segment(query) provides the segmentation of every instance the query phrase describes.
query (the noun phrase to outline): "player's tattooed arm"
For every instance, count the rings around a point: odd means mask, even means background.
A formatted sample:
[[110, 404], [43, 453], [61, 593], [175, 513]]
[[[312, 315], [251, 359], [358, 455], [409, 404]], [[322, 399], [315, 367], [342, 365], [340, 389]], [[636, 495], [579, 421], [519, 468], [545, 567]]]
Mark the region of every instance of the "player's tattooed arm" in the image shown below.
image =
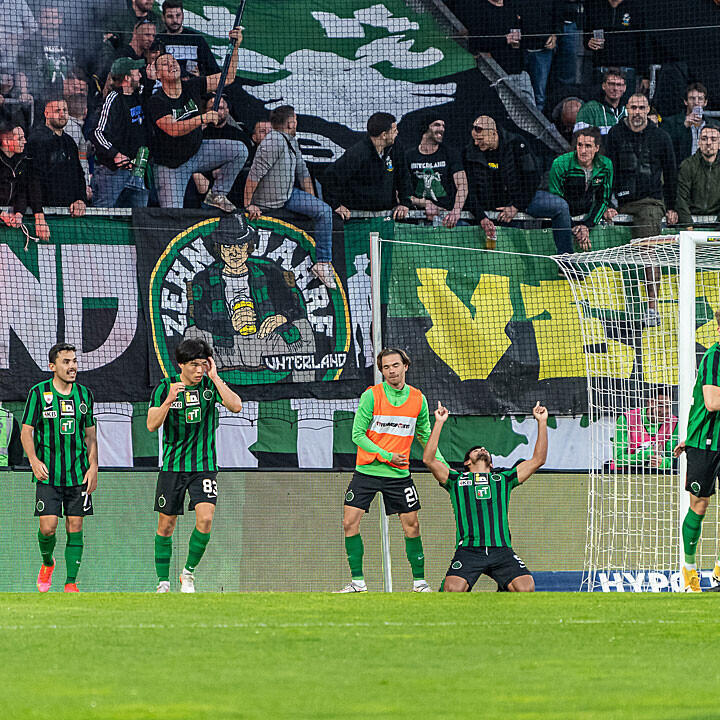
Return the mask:
[[449, 416], [449, 411], [438, 400], [438, 406], [434, 413], [435, 417], [435, 422], [429, 438], [425, 446], [423, 454], [423, 461], [438, 482], [445, 484], [449, 476], [449, 469], [447, 465], [436, 457], [437, 453], [440, 435], [444, 424]]
[[211, 356], [207, 361], [207, 375], [214, 384], [222, 400], [222, 404], [231, 412], [238, 413], [242, 410], [242, 403], [241, 399], [219, 376], [214, 359]]
[[33, 427], [24, 423], [21, 430], [21, 443], [29, 460], [33, 474], [36, 479], [41, 481], [48, 480], [49, 476], [49, 472], [47, 467], [37, 456], [33, 440]]
[[96, 425], [85, 427], [85, 441], [88, 452], [89, 468], [84, 477], [84, 482], [87, 483], [87, 493], [90, 494], [97, 488], [98, 476], [98, 447], [97, 442]]

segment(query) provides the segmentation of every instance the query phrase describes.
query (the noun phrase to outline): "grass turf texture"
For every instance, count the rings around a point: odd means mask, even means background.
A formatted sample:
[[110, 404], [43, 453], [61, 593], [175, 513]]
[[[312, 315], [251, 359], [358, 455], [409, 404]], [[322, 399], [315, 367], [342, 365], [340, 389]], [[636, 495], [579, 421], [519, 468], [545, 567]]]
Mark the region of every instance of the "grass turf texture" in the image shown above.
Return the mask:
[[720, 679], [717, 657], [718, 595], [489, 594], [381, 594], [345, 595], [268, 593], [188, 596], [125, 594], [50, 595], [0, 594], [0, 653], [3, 658], [1, 716], [14, 720], [33, 718], [115, 720], [223, 720], [227, 718], [487, 718], [542, 719], [631, 718], [701, 720], [720, 717], [714, 691]]

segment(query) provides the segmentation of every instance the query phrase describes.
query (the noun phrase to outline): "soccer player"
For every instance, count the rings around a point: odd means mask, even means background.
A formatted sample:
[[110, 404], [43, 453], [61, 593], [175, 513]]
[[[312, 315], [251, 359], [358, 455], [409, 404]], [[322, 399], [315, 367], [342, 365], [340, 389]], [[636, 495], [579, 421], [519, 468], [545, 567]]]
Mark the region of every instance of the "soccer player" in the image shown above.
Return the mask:
[[55, 563], [53, 553], [56, 543], [56, 532], [59, 518], [66, 514], [66, 538], [65, 557], [67, 574], [64, 592], [78, 592], [76, 581], [83, 552], [83, 517], [93, 514], [92, 495], [97, 486], [98, 456], [92, 392], [76, 382], [78, 363], [74, 346], [66, 343], [58, 343], [49, 350], [49, 368], [53, 373], [53, 377], [37, 384], [30, 390], [24, 410], [21, 442], [29, 460], [36, 485], [35, 516], [39, 517], [38, 541], [43, 562], [36, 581], [39, 592], [48, 592], [51, 586]]
[[[689, 493], [689, 508], [683, 523], [682, 531], [685, 559], [682, 569], [683, 587], [684, 592], [701, 592], [700, 583], [696, 565], [696, 547], [701, 535], [701, 527], [711, 496], [715, 493], [717, 476], [720, 472], [720, 425], [718, 421], [720, 408], [720, 343], [715, 342], [705, 353], [701, 360], [694, 388], [688, 420], [687, 437], [677, 445], [674, 452], [676, 458], [686, 451], [687, 458], [686, 489]], [[720, 584], [720, 558], [713, 569], [712, 580], [714, 585]], [[714, 315], [720, 333], [720, 309]]]
[[385, 382], [369, 388], [361, 395], [352, 430], [352, 440], [358, 447], [355, 472], [345, 494], [343, 525], [346, 549], [352, 580], [339, 593], [366, 592], [367, 588], [363, 573], [363, 544], [359, 529], [361, 519], [378, 491], [383, 494], [386, 515], [398, 514], [405, 536], [406, 554], [412, 570], [414, 592], [431, 592], [430, 587], [424, 577], [424, 557], [418, 515], [421, 506], [415, 485], [409, 471], [409, 455], [414, 435], [424, 445], [430, 434], [429, 414], [426, 399], [419, 390], [405, 383], [405, 375], [411, 363], [406, 351], [394, 349], [383, 349], [377, 356], [377, 363]]
[[547, 409], [538, 402], [532, 410], [539, 429], [532, 457], [509, 470], [493, 472], [491, 455], [484, 447], [474, 446], [467, 451], [464, 462], [465, 471], [461, 473], [450, 469], [446, 464], [437, 458], [436, 453], [442, 428], [449, 415], [448, 410], [439, 403], [435, 415], [436, 421], [424, 451], [423, 460], [443, 488], [449, 493], [456, 521], [456, 550], [443, 583], [444, 592], [469, 592], [483, 572], [496, 581], [500, 590], [516, 592], [532, 592], [535, 588], [534, 579], [522, 560], [513, 552], [508, 521], [508, 508], [511, 491], [527, 480], [545, 463], [547, 455]]
[[195, 511], [196, 523], [190, 538], [186, 563], [180, 575], [181, 593], [195, 593], [194, 572], [208, 545], [218, 493], [215, 436], [218, 420], [217, 402], [233, 413], [240, 412], [242, 404], [238, 395], [219, 377], [210, 346], [202, 340], [188, 339], [179, 344], [175, 354], [180, 373], [162, 380], [152, 393], [147, 419], [147, 428], [151, 433], [163, 426], [163, 464], [158, 476], [154, 509], [158, 512], [158, 527], [155, 539], [155, 564], [158, 577], [157, 593], [170, 592], [169, 572], [172, 553], [172, 538], [178, 515], [184, 514], [184, 503], [186, 491], [190, 498], [189, 509]]

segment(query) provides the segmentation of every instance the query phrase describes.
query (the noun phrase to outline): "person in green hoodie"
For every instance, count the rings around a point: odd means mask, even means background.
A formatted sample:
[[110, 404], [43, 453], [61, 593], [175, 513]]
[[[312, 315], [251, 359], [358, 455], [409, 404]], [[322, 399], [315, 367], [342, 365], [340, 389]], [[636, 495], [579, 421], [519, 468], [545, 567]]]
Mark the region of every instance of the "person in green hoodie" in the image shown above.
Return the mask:
[[720, 148], [720, 128], [716, 125], [705, 124], [700, 133], [697, 152], [683, 161], [680, 166], [678, 176], [677, 201], [678, 223], [691, 227], [693, 222], [693, 215], [716, 216], [720, 215], [720, 162], [718, 155]]

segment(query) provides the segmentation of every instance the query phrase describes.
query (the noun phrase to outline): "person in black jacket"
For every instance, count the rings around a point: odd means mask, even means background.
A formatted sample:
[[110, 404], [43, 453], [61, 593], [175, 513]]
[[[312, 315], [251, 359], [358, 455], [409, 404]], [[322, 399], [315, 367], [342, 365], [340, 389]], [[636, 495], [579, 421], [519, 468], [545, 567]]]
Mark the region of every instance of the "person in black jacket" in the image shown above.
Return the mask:
[[72, 217], [80, 217], [85, 214], [87, 194], [84, 175], [79, 158], [78, 148], [73, 139], [64, 131], [69, 115], [66, 101], [62, 99], [49, 99], [45, 106], [45, 126], [39, 128], [32, 133], [28, 141], [28, 153], [33, 165], [33, 171], [39, 179], [42, 190], [42, 201], [45, 206], [57, 207], [68, 206]]
[[471, 210], [488, 237], [494, 239], [496, 231], [495, 224], [486, 216], [486, 210], [498, 210], [498, 224], [510, 225], [518, 212], [522, 211], [533, 217], [551, 218], [555, 244], [559, 253], [573, 253], [571, 220], [567, 203], [564, 199], [539, 188], [542, 180], [542, 174], [539, 162], [524, 138], [499, 128], [494, 119], [488, 116], [480, 116], [473, 122], [471, 143], [464, 149], [463, 162], [468, 178], [469, 191], [466, 206]]
[[408, 213], [410, 202], [410, 184], [402, 157], [394, 155], [394, 143], [398, 133], [396, 120], [390, 113], [375, 113], [368, 120], [366, 137], [348, 149], [326, 172], [323, 178], [324, 200], [345, 220], [350, 219], [350, 210], [380, 211], [391, 210], [393, 219], [404, 219]]
[[35, 232], [38, 239], [45, 241], [50, 240], [50, 232], [45, 219], [42, 205], [41, 188], [37, 179], [32, 172], [29, 159], [24, 152], [26, 142], [23, 128], [19, 126], [0, 128], [0, 206], [10, 206], [10, 212], [2, 211], [0, 218], [7, 226], [18, 228], [23, 226], [23, 214], [29, 205], [35, 216]]
[[167, 52], [173, 55], [180, 65], [182, 78], [196, 75], [205, 76], [220, 72], [220, 68], [206, 41], [201, 34], [184, 27], [184, 12], [182, 0], [165, 0], [162, 4], [162, 14], [165, 30], [159, 37], [164, 42]]
[[[619, 122], [607, 135], [606, 154], [612, 161], [614, 169], [614, 192], [618, 202], [619, 212], [633, 215], [632, 238], [639, 238], [660, 235], [662, 230], [662, 221], [665, 216], [670, 224], [677, 224], [678, 216], [675, 207], [677, 180], [677, 167], [671, 140], [668, 134], [647, 120], [650, 110], [647, 98], [641, 94], [633, 94], [626, 105], [627, 117]], [[650, 326], [658, 325], [660, 320], [657, 310], [655, 281], [649, 281], [648, 286], [648, 309], [645, 323]]]
[[116, 59], [111, 68], [111, 76], [114, 88], [105, 99], [97, 126], [92, 137], [98, 161], [92, 180], [94, 202], [97, 207], [146, 207], [149, 194], [143, 181], [142, 157], [137, 157], [141, 147], [148, 151], [149, 137], [139, 91], [141, 79], [140, 69], [145, 66], [145, 61], [123, 57]]

